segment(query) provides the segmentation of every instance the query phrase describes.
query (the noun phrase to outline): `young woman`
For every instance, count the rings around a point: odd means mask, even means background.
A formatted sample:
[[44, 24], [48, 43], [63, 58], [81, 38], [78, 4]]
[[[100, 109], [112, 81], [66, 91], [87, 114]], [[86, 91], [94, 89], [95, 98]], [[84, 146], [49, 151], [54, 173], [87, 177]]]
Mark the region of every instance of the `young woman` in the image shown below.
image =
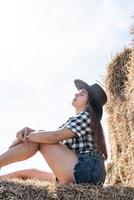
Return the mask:
[[58, 181], [63, 184], [67, 184], [71, 182], [80, 183], [89, 183], [97, 185], [104, 183], [106, 174], [104, 162], [107, 158], [107, 153], [105, 141], [101, 124], [101, 120], [103, 112], [103, 105], [107, 102], [107, 98], [106, 94], [102, 88], [98, 84], [90, 85], [81, 80], [77, 79], [74, 82], [78, 92], [74, 97], [72, 104], [75, 108], [76, 114], [74, 117], [69, 118], [67, 122], [61, 126], [58, 130], [54, 131], [36, 131], [28, 127], [24, 128], [16, 134], [17, 139], [10, 147], [7, 151], [0, 156], [0, 167], [3, 167], [11, 163], [24, 160], [29, 158], [35, 154], [38, 150], [41, 153], [51, 169], [53, 173], [49, 173], [41, 171], [34, 169], [22, 170], [18, 171], [8, 174], [0, 176], [1, 179], [10, 178], [36, 178], [46, 180], [52, 182]]

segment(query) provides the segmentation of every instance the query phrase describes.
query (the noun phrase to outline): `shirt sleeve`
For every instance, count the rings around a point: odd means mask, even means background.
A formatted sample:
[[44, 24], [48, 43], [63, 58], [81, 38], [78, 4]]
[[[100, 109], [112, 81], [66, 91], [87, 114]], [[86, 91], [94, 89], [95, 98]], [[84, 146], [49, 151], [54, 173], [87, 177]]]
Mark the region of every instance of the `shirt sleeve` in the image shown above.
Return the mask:
[[66, 121], [67, 122], [58, 127], [59, 129], [64, 127], [66, 123], [67, 124], [68, 123], [71, 118], [71, 117]]
[[86, 134], [90, 131], [91, 131], [90, 124], [90, 114], [87, 112], [83, 112], [81, 113], [80, 113], [76, 116], [71, 118], [65, 125], [64, 123], [64, 127], [69, 129], [71, 130], [79, 137]]

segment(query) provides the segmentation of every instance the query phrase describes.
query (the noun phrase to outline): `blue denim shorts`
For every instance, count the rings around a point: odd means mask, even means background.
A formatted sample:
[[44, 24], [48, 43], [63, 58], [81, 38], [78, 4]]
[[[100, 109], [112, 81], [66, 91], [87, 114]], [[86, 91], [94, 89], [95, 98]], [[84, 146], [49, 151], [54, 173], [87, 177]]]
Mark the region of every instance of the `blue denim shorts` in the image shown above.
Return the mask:
[[106, 173], [104, 162], [104, 160], [98, 153], [94, 153], [90, 152], [92, 153], [83, 154], [79, 154], [78, 157], [78, 163], [75, 165], [74, 170], [74, 175], [75, 183], [88, 183], [98, 185], [103, 185], [104, 181], [105, 181]]

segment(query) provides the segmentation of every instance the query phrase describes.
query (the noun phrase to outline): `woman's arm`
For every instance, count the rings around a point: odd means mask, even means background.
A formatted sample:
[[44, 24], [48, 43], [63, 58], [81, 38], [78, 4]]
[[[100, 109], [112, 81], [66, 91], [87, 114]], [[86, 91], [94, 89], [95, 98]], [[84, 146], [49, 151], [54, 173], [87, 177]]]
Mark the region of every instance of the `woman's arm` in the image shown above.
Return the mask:
[[71, 138], [75, 136], [75, 133], [70, 130], [67, 128], [62, 128], [56, 131], [36, 131], [29, 134], [31, 135], [27, 135], [25, 138], [26, 141], [29, 142], [43, 143], [52, 144], [57, 143], [65, 139]]

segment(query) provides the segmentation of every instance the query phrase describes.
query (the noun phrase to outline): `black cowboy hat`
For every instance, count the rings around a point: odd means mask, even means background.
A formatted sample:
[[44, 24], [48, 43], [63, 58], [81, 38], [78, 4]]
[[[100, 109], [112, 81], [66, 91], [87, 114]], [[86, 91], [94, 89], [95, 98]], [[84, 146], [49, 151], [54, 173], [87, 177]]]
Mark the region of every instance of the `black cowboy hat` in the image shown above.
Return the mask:
[[96, 83], [92, 85], [89, 85], [85, 82], [79, 79], [75, 79], [74, 81], [75, 85], [78, 90], [85, 89], [89, 92], [88, 93], [92, 96], [93, 101], [91, 103], [92, 105], [95, 109], [100, 120], [101, 120], [103, 111], [103, 106], [106, 104], [107, 100], [107, 96], [105, 92], [101, 86]]

